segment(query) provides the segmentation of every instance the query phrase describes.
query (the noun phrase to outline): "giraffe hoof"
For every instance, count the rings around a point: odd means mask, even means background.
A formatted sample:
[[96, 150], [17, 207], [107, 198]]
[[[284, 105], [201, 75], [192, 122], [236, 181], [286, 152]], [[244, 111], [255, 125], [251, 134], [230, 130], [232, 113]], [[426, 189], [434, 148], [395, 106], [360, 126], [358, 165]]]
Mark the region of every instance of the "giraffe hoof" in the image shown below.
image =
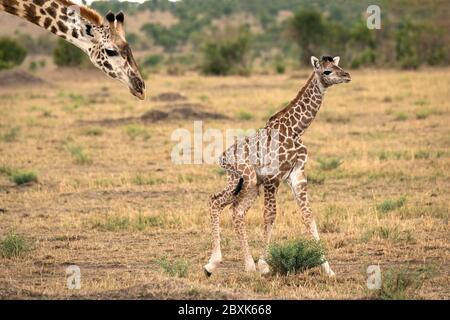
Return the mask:
[[251, 260], [247, 262], [246, 261], [245, 267], [245, 271], [248, 272], [256, 272], [256, 267], [255, 263], [252, 258], [252, 260]]
[[270, 268], [266, 261], [263, 259], [259, 259], [258, 264], [257, 263], [258, 270], [261, 275], [265, 275], [269, 273], [270, 272]]
[[209, 278], [212, 274], [212, 273], [207, 270], [205, 266], [203, 269], [205, 276]]
[[336, 276], [333, 270], [330, 269], [328, 273], [327, 272], [327, 276], [331, 278], [335, 278]]

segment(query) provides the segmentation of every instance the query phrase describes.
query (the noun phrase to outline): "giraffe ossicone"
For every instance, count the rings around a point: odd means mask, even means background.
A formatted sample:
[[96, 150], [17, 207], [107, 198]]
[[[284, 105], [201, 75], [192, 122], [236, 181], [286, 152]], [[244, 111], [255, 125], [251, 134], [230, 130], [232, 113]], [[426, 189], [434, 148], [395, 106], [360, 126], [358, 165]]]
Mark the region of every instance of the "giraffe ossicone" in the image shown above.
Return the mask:
[[[314, 239], [319, 240], [317, 226], [310, 207], [307, 194], [307, 181], [305, 171], [305, 165], [307, 161], [307, 150], [302, 141], [301, 137], [315, 117], [322, 103], [326, 91], [331, 85], [350, 82], [351, 76], [339, 66], [340, 57], [323, 56], [319, 59], [313, 56], [311, 60], [313, 71], [305, 84], [300, 90], [295, 98], [283, 109], [272, 116], [268, 121], [263, 129], [257, 131], [254, 135], [238, 140], [221, 155], [219, 162], [220, 166], [227, 172], [227, 184], [224, 190], [212, 195], [209, 202], [212, 232], [212, 253], [208, 263], [204, 267], [205, 273], [209, 276], [216, 270], [222, 260], [219, 223], [220, 214], [226, 206], [230, 205], [232, 210], [232, 219], [234, 228], [241, 247], [246, 271], [258, 271], [263, 274], [269, 273], [269, 266], [266, 261], [274, 221], [276, 214], [276, 194], [280, 184], [284, 181], [291, 187], [294, 197], [298, 204], [301, 217], [309, 232]], [[256, 266], [250, 251], [245, 226], [245, 216], [260, 193], [261, 188], [264, 193], [264, 225], [265, 249]], [[329, 276], [335, 275], [325, 258], [321, 269]], [[271, 170], [264, 170], [269, 165]]]
[[79, 6], [68, 0], [0, 0], [0, 10], [25, 19], [59, 36], [83, 50], [89, 57], [93, 64], [109, 77], [119, 80], [127, 86], [132, 94], [141, 100], [145, 99], [145, 84], [134, 58], [130, 47], [125, 38], [124, 25], [124, 14], [121, 12], [116, 15], [110, 12], [106, 16], [107, 24], [97, 12], [84, 6]]

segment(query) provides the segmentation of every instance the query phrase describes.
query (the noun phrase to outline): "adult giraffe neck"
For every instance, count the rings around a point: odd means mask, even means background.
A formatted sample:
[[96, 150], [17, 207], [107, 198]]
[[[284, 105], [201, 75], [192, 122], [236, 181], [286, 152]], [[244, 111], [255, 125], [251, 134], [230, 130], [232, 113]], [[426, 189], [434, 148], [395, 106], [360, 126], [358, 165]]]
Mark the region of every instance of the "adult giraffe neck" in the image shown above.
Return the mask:
[[68, 9], [75, 5], [71, 1], [65, 0], [0, 0], [0, 11], [4, 11], [10, 14], [20, 17], [57, 35], [79, 47], [84, 50], [86, 46], [91, 41], [85, 32], [100, 22], [99, 18], [90, 10], [84, 7], [75, 7], [81, 11], [81, 20], [76, 20], [75, 12]]

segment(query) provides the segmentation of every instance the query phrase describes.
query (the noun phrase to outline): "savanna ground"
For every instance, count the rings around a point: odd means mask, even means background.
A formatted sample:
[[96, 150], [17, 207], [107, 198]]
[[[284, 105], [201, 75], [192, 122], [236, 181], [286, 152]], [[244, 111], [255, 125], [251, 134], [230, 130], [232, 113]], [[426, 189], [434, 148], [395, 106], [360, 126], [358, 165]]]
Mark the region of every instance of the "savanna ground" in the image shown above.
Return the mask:
[[[307, 166], [310, 200], [337, 279], [328, 279], [316, 268], [301, 274], [287, 276], [244, 274], [239, 245], [232, 230], [229, 210], [222, 214], [223, 264], [211, 278], [205, 278], [202, 269], [210, 254], [210, 230], [207, 203], [208, 195], [225, 186], [225, 177], [216, 165], [174, 165], [169, 154], [176, 142], [171, 141], [171, 133], [178, 128], [193, 130], [193, 118], [183, 112], [179, 118], [171, 117], [172, 106], [182, 104], [196, 110], [224, 115], [225, 119], [204, 119], [204, 129], [260, 128], [269, 116], [293, 98], [310, 73], [306, 70], [295, 74], [242, 77], [202, 77], [194, 74], [181, 76], [151, 75], [147, 82], [149, 97], [145, 102], [134, 100], [121, 85], [93, 71], [61, 70], [47, 74], [48, 84], [37, 86], [0, 86], [0, 235], [2, 253], [0, 259], [0, 298], [245, 298], [334, 299], [410, 298], [449, 299], [449, 227], [450, 150], [449, 69], [426, 69], [416, 72], [363, 70], [352, 72], [353, 82], [330, 88], [318, 117], [303, 137], [310, 155]], [[288, 187], [283, 185], [278, 194], [278, 212], [273, 239], [279, 241], [307, 235]], [[246, 217], [249, 236], [255, 259], [262, 252], [262, 201], [261, 197]], [[371, 291], [366, 288], [366, 270], [369, 265], [380, 265], [383, 278], [383, 290]], [[73, 263], [81, 268], [81, 290], [67, 290], [65, 269]], [[138, 116], [155, 109], [167, 111], [169, 118], [159, 121], [141, 121]], [[183, 94], [188, 100], [156, 101], [151, 98], [167, 92]], [[20, 183], [30, 180], [14, 169], [35, 171], [38, 182]], [[20, 248], [10, 253], [15, 240]]]

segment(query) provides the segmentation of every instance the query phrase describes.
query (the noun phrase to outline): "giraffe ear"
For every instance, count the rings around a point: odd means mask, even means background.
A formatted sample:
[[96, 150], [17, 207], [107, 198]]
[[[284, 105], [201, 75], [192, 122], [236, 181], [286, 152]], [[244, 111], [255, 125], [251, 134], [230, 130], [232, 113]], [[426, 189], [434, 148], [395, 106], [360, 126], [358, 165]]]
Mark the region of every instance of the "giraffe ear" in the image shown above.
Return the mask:
[[341, 57], [337, 56], [333, 58], [333, 61], [336, 66], [338, 66], [340, 59], [340, 58]]
[[116, 30], [119, 35], [123, 38], [125, 38], [124, 23], [124, 15], [122, 11], [115, 16], [116, 22]]
[[115, 18], [114, 14], [110, 11], [106, 14], [105, 18], [106, 16], [106, 18], [109, 23], [114, 23], [115, 19]]
[[121, 10], [115, 17], [117, 21], [117, 22], [122, 23], [124, 22], [124, 14]]
[[311, 63], [313, 67], [313, 68], [318, 69], [319, 67], [319, 59], [314, 56], [311, 56]]

